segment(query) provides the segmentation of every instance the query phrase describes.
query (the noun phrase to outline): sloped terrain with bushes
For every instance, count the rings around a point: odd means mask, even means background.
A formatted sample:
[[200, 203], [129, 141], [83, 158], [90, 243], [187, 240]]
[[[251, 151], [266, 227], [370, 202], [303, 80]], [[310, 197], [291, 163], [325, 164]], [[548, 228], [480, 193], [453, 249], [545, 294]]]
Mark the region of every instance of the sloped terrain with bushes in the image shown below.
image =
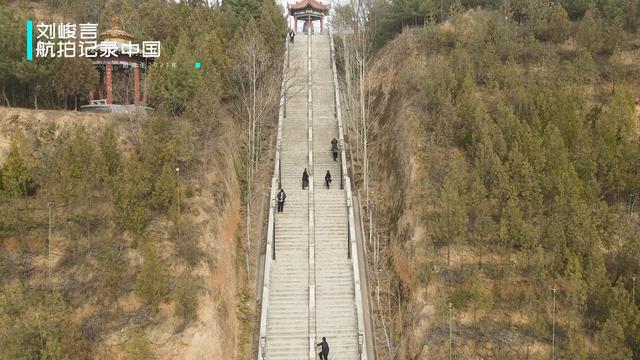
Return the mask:
[[640, 91], [640, 38], [637, 32], [618, 31], [614, 42], [604, 20], [594, 20], [589, 13], [578, 21], [555, 21], [532, 26], [530, 22], [506, 21], [500, 11], [472, 11], [453, 13], [448, 22], [405, 30], [374, 55], [367, 74], [367, 92], [371, 105], [370, 173], [373, 202], [373, 244], [380, 243], [380, 281], [378, 290], [382, 300], [376, 311], [381, 359], [446, 359], [449, 355], [450, 304], [454, 359], [550, 359], [554, 339], [556, 359], [640, 359], [640, 295], [632, 303], [633, 277], [640, 273], [640, 225], [638, 202], [640, 187], [640, 132], [638, 102]]
[[[0, 107], [0, 359], [202, 359], [217, 355], [229, 359], [244, 359], [251, 355], [255, 322], [255, 283], [260, 246], [267, 183], [260, 175], [269, 171], [278, 100], [281, 73], [285, 22], [275, 1], [224, 1], [224, 5], [204, 2], [128, 1], [81, 1], [0, 2], [0, 102], [8, 107]], [[45, 22], [100, 23], [100, 32], [109, 26], [111, 16], [120, 16], [124, 28], [138, 40], [161, 40], [162, 52], [143, 80], [143, 89], [150, 111], [136, 116], [80, 113], [66, 110], [86, 103], [89, 91], [97, 85], [97, 73], [88, 59], [24, 59], [24, 18]], [[114, 83], [115, 103], [126, 101], [127, 87], [122, 78]]]

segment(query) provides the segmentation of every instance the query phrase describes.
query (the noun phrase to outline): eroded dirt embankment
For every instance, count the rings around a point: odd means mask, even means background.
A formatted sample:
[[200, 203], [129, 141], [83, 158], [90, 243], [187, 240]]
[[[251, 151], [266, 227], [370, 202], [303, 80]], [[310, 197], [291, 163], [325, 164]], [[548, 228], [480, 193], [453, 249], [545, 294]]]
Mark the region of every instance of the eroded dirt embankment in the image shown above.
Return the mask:
[[[375, 206], [374, 227], [379, 236], [382, 266], [380, 281], [381, 299], [380, 305], [384, 308], [387, 330], [392, 338], [391, 342], [398, 359], [422, 358], [427, 325], [431, 322], [434, 308], [424, 288], [418, 284], [419, 268], [423, 265], [425, 230], [422, 219], [426, 205], [424, 196], [426, 192], [424, 159], [420, 158], [420, 141], [425, 138], [418, 115], [412, 105], [413, 97], [402, 86], [412, 68], [423, 65], [408, 34], [394, 41], [383, 50], [369, 70], [369, 95], [376, 99], [374, 120], [375, 138], [371, 140], [370, 163], [371, 189]], [[380, 308], [374, 305], [378, 326], [378, 339], [384, 339], [381, 323]], [[375, 279], [371, 278], [372, 291], [376, 291]], [[403, 58], [402, 67], [393, 59]], [[386, 351], [378, 351], [384, 360]], [[387, 348], [386, 340], [378, 344]]]

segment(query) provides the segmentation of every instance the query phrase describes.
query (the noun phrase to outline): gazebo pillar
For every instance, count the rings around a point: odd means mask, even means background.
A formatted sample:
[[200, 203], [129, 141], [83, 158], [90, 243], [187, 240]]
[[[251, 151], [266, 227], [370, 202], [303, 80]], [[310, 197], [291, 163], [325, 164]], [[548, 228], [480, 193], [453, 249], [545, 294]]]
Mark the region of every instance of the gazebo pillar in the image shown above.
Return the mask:
[[323, 31], [323, 22], [324, 16], [321, 16], [320, 19], [320, 33], [324, 32]]
[[103, 99], [104, 85], [104, 73], [101, 71], [99, 71], [99, 76], [98, 93], [98, 97], [99, 99]]
[[298, 19], [297, 16], [292, 17], [294, 18], [294, 33], [298, 33], [297, 28]]
[[312, 23], [311, 22], [311, 18], [309, 14], [307, 17], [306, 25], [308, 35], [309, 34], [311, 34], [311, 27]]
[[111, 105], [113, 103], [112, 90], [112, 63], [111, 65], [110, 63], [105, 65], [106, 73], [106, 100], [107, 104]]
[[136, 106], [139, 106], [140, 104], [140, 67], [138, 63], [134, 68], [134, 102]]

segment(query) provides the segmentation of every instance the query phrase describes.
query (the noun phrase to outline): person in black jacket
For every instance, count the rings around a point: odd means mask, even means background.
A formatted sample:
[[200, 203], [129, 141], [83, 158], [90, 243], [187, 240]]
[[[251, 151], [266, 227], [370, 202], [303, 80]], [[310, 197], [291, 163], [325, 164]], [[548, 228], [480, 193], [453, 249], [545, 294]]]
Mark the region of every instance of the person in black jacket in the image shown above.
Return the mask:
[[337, 161], [338, 153], [339, 152], [338, 145], [338, 140], [335, 138], [333, 138], [331, 142], [331, 145], [332, 153], [334, 161]]
[[302, 175], [302, 188], [303, 190], [307, 188], [305, 187], [308, 187], [309, 181], [309, 177], [306, 167]]
[[292, 43], [294, 43], [295, 33], [292, 29], [289, 33], [290, 41]]
[[321, 346], [321, 350], [319, 353], [320, 359], [323, 360], [328, 360], [329, 350], [329, 346], [326, 340], [326, 337], [323, 337], [322, 340], [323, 341], [319, 343], [315, 346]]
[[327, 189], [331, 188], [330, 187], [330, 183], [332, 182], [331, 175], [330, 171], [328, 169], [325, 176], [325, 181]]
[[286, 198], [286, 194], [282, 188], [277, 195], [278, 206], [277, 211], [279, 213], [283, 212], [284, 203]]

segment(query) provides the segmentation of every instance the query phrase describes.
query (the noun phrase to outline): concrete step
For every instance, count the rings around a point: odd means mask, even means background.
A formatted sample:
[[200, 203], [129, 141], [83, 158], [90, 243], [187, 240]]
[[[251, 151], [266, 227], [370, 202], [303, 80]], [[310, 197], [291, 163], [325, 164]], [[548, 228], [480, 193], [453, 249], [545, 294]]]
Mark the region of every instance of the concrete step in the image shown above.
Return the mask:
[[[338, 128], [335, 113], [333, 78], [329, 56], [330, 46], [328, 37], [324, 35], [311, 36], [312, 52], [311, 69], [307, 69], [307, 36], [299, 34], [290, 49], [290, 60], [289, 71], [295, 70], [294, 87], [289, 89], [289, 94], [294, 94], [287, 99], [287, 113], [283, 120], [280, 167], [281, 184], [288, 194], [283, 213], [275, 213], [276, 261], [272, 262], [266, 346], [266, 359], [308, 360], [309, 292], [309, 275], [315, 276], [316, 330], [319, 343], [322, 336], [326, 336], [330, 342], [330, 359], [357, 359], [357, 320], [354, 295], [353, 270], [351, 262], [347, 257], [348, 222], [345, 191], [340, 189], [341, 161], [333, 161], [330, 145], [331, 139], [338, 137]], [[301, 189], [302, 170], [307, 167], [314, 179], [313, 192]], [[315, 238], [316, 267], [310, 270], [308, 262], [310, 235]], [[309, 126], [313, 126], [313, 169], [309, 165]], [[313, 234], [309, 234], [309, 221], [310, 201], [313, 201], [315, 228]], [[312, 75], [312, 102], [308, 104], [307, 71]], [[333, 181], [329, 190], [324, 187], [324, 176], [327, 169], [331, 172]], [[308, 118], [310, 107], [312, 111], [312, 119]]]

